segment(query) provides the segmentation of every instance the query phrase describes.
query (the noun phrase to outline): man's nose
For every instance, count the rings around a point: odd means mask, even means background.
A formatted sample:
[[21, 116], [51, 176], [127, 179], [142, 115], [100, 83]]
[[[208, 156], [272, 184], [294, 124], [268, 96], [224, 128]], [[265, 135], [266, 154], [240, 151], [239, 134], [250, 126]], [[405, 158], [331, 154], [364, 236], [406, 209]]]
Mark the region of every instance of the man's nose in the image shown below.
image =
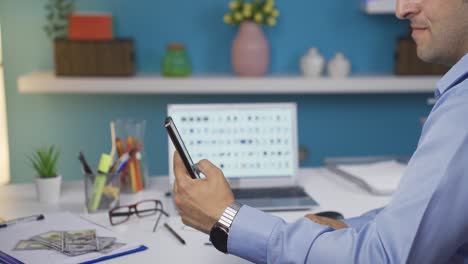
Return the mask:
[[409, 19], [415, 15], [416, 14], [420, 12], [420, 9], [419, 4], [417, 0], [397, 0], [396, 7], [396, 16], [400, 19]]

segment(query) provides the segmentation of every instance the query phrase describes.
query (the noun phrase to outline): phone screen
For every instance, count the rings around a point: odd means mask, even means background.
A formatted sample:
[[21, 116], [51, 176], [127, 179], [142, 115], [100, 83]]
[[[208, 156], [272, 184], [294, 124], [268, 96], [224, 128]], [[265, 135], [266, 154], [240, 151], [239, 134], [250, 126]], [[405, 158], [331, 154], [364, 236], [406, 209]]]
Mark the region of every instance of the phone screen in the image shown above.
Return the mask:
[[165, 119], [164, 125], [170, 138], [179, 154], [181, 157], [186, 169], [190, 176], [194, 179], [200, 178], [198, 171], [195, 166], [178, 131], [172, 118], [170, 116]]

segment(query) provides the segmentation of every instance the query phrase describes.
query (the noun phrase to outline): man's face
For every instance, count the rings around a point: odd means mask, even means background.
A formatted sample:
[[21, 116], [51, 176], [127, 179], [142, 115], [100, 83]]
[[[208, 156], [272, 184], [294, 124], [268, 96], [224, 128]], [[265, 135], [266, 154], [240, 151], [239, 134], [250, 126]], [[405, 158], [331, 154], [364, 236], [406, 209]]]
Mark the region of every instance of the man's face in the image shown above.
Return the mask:
[[427, 62], [433, 62], [453, 65], [468, 52], [468, 0], [397, 0], [397, 9], [396, 14], [398, 18], [410, 20], [412, 31], [412, 36], [416, 43], [418, 56], [423, 60]]

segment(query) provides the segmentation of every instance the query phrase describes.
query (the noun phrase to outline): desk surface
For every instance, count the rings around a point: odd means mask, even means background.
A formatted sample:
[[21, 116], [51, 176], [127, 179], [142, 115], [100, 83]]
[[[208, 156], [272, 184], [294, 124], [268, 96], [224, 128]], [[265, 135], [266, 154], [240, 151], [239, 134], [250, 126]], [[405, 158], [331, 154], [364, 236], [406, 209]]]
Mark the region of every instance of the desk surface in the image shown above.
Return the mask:
[[[110, 262], [117, 263], [139, 262], [144, 263], [193, 263], [195, 259], [197, 263], [245, 263], [246, 261], [234, 256], [227, 256], [217, 251], [211, 246], [204, 245], [208, 240], [208, 236], [200, 232], [184, 226], [178, 217], [171, 198], [165, 197], [164, 193], [169, 190], [168, 177], [151, 177], [150, 186], [145, 191], [135, 194], [121, 194], [121, 204], [129, 204], [144, 199], [159, 199], [163, 201], [164, 209], [170, 213], [171, 217], [162, 219], [157, 232], [152, 233], [154, 218], [142, 218], [132, 217], [129, 223], [110, 228], [107, 213], [86, 214], [85, 217], [99, 224], [109, 228], [121, 234], [127, 239], [146, 245], [150, 249], [143, 252], [115, 259]], [[392, 196], [373, 196], [353, 183], [322, 168], [317, 169], [304, 169], [299, 171], [299, 181], [310, 195], [319, 203], [320, 207], [312, 211], [278, 212], [273, 214], [281, 217], [287, 221], [293, 221], [308, 213], [313, 213], [324, 210], [333, 210], [341, 212], [346, 218], [360, 215], [366, 211], [386, 205]], [[63, 211], [68, 211], [79, 214], [84, 214], [84, 192], [83, 181], [69, 181], [63, 183], [61, 198], [59, 204], [53, 205], [43, 205], [36, 200], [35, 184], [19, 184], [0, 187], [0, 216], [9, 219], [33, 214]], [[165, 229], [161, 227], [164, 222], [168, 222], [188, 243], [184, 246], [178, 241]]]

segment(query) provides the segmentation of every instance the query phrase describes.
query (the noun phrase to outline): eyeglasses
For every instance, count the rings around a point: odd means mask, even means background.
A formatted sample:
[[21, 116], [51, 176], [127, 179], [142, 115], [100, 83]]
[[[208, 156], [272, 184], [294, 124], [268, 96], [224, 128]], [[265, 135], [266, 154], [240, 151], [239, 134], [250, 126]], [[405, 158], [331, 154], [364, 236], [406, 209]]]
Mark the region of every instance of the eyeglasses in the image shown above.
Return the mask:
[[161, 201], [157, 200], [144, 200], [137, 203], [130, 205], [119, 206], [114, 208], [109, 211], [109, 218], [111, 225], [118, 225], [123, 223], [127, 221], [131, 217], [130, 216], [135, 214], [141, 218], [150, 216], [160, 213], [157, 218], [153, 230], [154, 233], [163, 214], [168, 218], [169, 214], [163, 210], [163, 205]]

